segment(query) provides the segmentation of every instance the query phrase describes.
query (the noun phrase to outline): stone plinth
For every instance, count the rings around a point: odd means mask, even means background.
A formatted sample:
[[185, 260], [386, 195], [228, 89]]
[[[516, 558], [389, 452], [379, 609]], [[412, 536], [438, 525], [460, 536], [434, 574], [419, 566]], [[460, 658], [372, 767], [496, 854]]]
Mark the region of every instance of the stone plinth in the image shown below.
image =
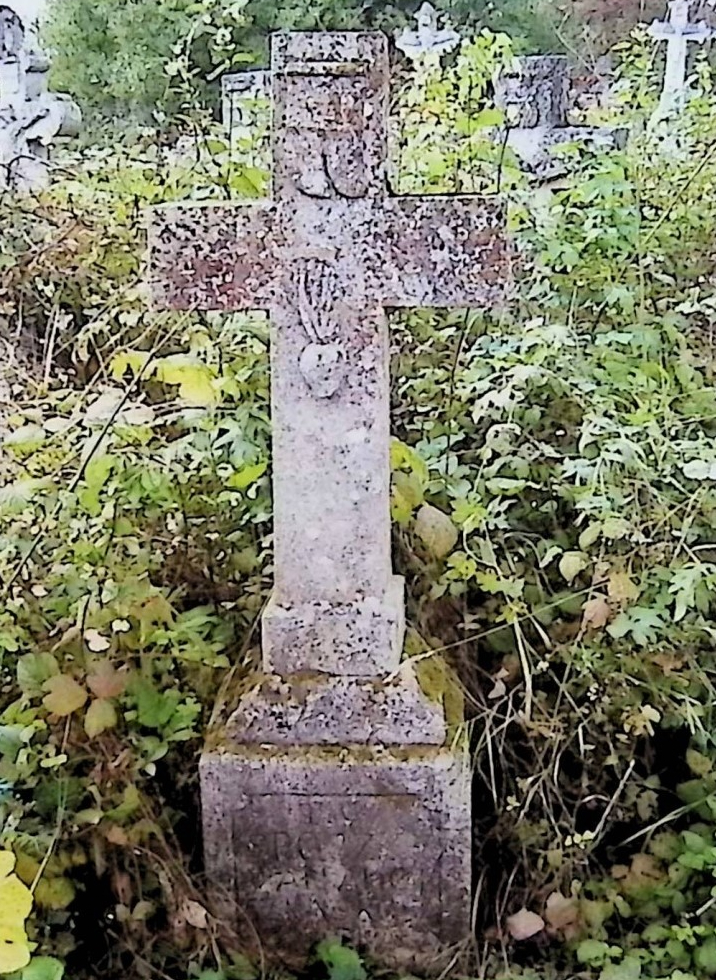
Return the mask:
[[567, 126], [570, 73], [568, 60], [565, 56], [553, 55], [521, 57], [517, 63], [519, 70], [503, 73], [497, 81], [495, 89], [495, 104], [505, 111], [509, 127], [516, 129], [556, 128]]
[[309, 747], [278, 751], [264, 748], [204, 753], [201, 764], [205, 857], [224, 916], [236, 924], [244, 947], [301, 968], [311, 946], [329, 935], [340, 936], [395, 969], [439, 972], [470, 931], [470, 825], [469, 774], [466, 755], [443, 748], [342, 748], [330, 750]]

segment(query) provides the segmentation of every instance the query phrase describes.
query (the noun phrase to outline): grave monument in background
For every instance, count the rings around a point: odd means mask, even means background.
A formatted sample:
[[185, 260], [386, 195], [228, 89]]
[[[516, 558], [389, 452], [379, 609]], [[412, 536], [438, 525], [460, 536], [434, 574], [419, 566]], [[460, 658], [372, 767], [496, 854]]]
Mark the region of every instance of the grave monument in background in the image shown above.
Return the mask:
[[78, 107], [69, 97], [47, 92], [47, 76], [50, 65], [48, 60], [32, 40], [19, 15], [8, 6], [0, 5], [0, 188], [10, 188], [22, 191], [31, 191], [43, 186], [48, 179], [50, 146], [59, 137], [77, 137], [81, 126], [81, 115]]
[[491, 307], [503, 300], [511, 273], [500, 204], [469, 196], [391, 198], [386, 185], [389, 66], [386, 37], [376, 33], [287, 33], [272, 38], [273, 198], [261, 202], [163, 207], [154, 212], [150, 235], [151, 277], [155, 300], [163, 308], [229, 311], [267, 309], [272, 322], [271, 347], [275, 569], [274, 593], [263, 618], [262, 672], [223, 728], [211, 734], [201, 761], [205, 865], [221, 910], [248, 943], [291, 964], [301, 963], [314, 941], [340, 935], [396, 967], [440, 968], [448, 949], [468, 938], [470, 922], [471, 819], [468, 750], [457, 719], [446, 719], [444, 692], [426, 687], [414, 662], [403, 660], [404, 586], [391, 570], [389, 340], [386, 310], [393, 307]]

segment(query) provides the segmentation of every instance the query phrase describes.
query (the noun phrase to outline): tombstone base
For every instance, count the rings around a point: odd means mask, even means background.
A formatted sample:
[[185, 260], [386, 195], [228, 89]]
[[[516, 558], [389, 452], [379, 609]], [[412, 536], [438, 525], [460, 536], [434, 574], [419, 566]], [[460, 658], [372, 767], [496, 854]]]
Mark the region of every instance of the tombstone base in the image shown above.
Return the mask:
[[304, 967], [314, 944], [330, 936], [343, 938], [382, 964], [399, 970], [441, 971], [470, 932], [470, 784], [467, 752], [419, 746], [397, 750], [364, 747], [282, 749], [233, 747], [205, 752], [201, 761], [205, 864], [217, 911], [227, 925], [235, 927], [242, 948], [292, 968]]
[[337, 675], [345, 674], [349, 664], [351, 674], [357, 676], [374, 676], [390, 673], [398, 668], [402, 652], [405, 629], [404, 610], [404, 579], [393, 575], [385, 595], [380, 597], [367, 596], [348, 603], [316, 601], [293, 606], [283, 606], [274, 595], [269, 602], [262, 621], [262, 646], [265, 672], [286, 676], [301, 670], [308, 670]]
[[415, 665], [405, 660], [393, 675], [372, 678], [347, 676], [341, 677], [305, 672], [284, 678], [277, 675], [259, 676], [252, 688], [242, 696], [238, 707], [227, 720], [224, 738], [229, 745], [340, 746], [359, 744], [377, 746], [444, 745], [447, 738], [446, 714], [443, 695], [436, 691], [432, 697], [422, 688]]
[[548, 127], [516, 128], [509, 131], [507, 145], [513, 151], [527, 171], [538, 179], [549, 180], [564, 176], [570, 169], [569, 156], [559, 152], [560, 147], [568, 147], [570, 143], [579, 146], [583, 145], [593, 151], [603, 151], [612, 150], [623, 145], [623, 138], [620, 132], [612, 129], [581, 126], [567, 126], [559, 129], [552, 129]]

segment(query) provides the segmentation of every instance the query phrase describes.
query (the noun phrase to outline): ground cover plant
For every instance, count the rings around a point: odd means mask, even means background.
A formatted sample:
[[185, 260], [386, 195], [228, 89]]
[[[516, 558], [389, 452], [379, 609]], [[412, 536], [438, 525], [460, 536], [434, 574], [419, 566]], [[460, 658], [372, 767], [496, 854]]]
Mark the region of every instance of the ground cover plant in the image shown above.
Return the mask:
[[[617, 120], [632, 132], [625, 149], [597, 155], [569, 147], [574, 174], [550, 189], [534, 190], [490, 134], [499, 119], [489, 101], [490, 74], [512, 54], [505, 38], [484, 33], [466, 42], [449, 65], [429, 60], [406, 69], [396, 96], [395, 185], [398, 189], [506, 193], [520, 260], [514, 301], [500, 315], [411, 312], [393, 320], [393, 509], [396, 563], [410, 584], [410, 654], [444, 653], [464, 681], [475, 769], [476, 941], [467, 970], [479, 977], [699, 978], [716, 973], [716, 755], [713, 732], [716, 470], [713, 348], [716, 114], [707, 62], [700, 65], [697, 98], [669, 130], [649, 124], [658, 86], [647, 43], [639, 33], [619, 53]], [[0, 974], [28, 980], [126, 976], [239, 980], [257, 975], [206, 902], [201, 871], [195, 760], [213, 716], [234, 699], [258, 646], [257, 622], [272, 581], [267, 325], [261, 316], [171, 316], [150, 311], [143, 281], [143, 210], [177, 197], [261, 194], [265, 176], [239, 145], [232, 155], [203, 119], [199, 146], [165, 151], [149, 133], [130, 146], [86, 154], [40, 196], [0, 199], [0, 337], [3, 343], [0, 496]], [[362, 980], [372, 966], [330, 939], [318, 951], [313, 975]]]

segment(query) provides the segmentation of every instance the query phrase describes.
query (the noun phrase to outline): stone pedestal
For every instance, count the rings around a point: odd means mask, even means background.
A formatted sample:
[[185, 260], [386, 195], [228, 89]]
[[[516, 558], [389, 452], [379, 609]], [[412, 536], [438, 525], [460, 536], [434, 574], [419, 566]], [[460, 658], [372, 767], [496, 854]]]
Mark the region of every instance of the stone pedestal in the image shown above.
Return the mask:
[[311, 946], [330, 935], [341, 937], [394, 969], [439, 972], [470, 933], [470, 832], [469, 770], [465, 753], [425, 746], [397, 749], [384, 747], [320, 748], [315, 746], [284, 749], [245, 746], [204, 753], [201, 764], [205, 857], [221, 912], [236, 925], [244, 948], [296, 968], [304, 966]]

